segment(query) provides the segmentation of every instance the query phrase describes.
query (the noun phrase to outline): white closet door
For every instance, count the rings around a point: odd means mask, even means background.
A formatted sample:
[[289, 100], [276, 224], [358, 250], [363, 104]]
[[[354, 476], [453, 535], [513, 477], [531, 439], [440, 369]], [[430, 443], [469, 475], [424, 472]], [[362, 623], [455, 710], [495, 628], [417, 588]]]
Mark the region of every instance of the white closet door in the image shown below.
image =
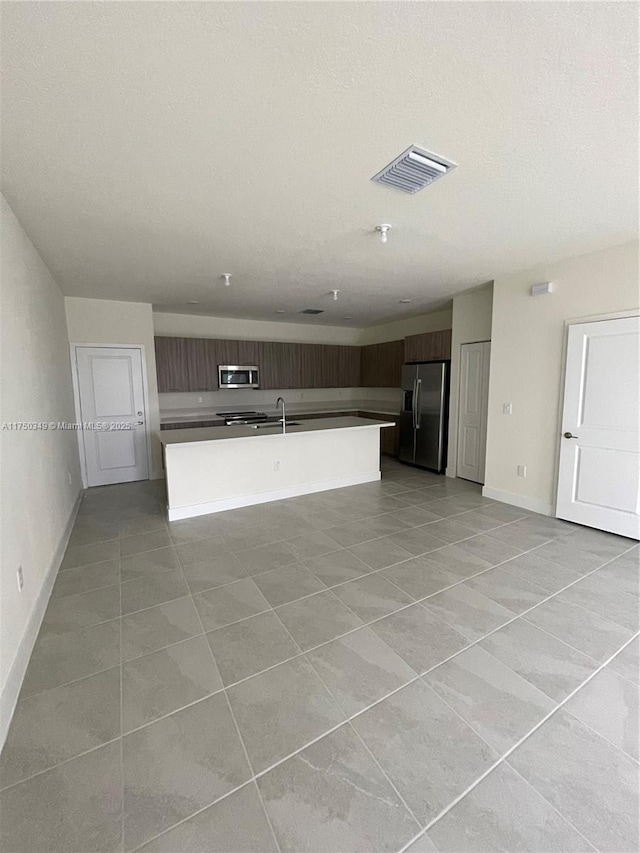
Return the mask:
[[640, 317], [574, 324], [569, 326], [556, 512], [558, 517], [636, 539], [640, 536], [639, 509], [640, 464], [639, 445], [640, 440], [639, 371]]
[[457, 476], [479, 483], [484, 483], [485, 469], [490, 353], [490, 341], [461, 345], [461, 366], [457, 462]]
[[77, 347], [76, 354], [81, 415], [84, 426], [82, 433], [88, 486], [94, 486], [148, 479], [148, 462], [142, 362], [141, 348], [89, 347]]

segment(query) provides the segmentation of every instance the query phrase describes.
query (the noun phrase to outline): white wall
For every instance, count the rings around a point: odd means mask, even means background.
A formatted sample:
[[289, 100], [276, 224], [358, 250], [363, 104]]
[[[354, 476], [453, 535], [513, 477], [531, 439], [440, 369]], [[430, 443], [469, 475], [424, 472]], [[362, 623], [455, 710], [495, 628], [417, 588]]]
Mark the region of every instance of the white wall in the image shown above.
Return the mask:
[[360, 342], [361, 329], [296, 323], [250, 320], [155, 312], [153, 318], [155, 334], [160, 336], [201, 337], [241, 340], [283, 341], [298, 343], [318, 343], [344, 345], [354, 345]]
[[151, 434], [153, 463], [152, 477], [162, 477], [161, 448], [155, 434], [159, 429], [159, 409], [155, 357], [153, 318], [151, 304], [73, 297], [65, 297], [69, 342], [78, 343], [107, 344], [136, 344], [145, 346], [149, 407], [148, 419]]
[[[0, 435], [1, 520], [0, 609], [0, 746], [3, 742], [26, 667], [75, 514], [81, 486], [77, 438], [74, 431], [54, 430], [15, 431], [3, 429]], [[2, 228], [1, 257], [1, 423], [13, 422], [74, 422], [75, 418], [63, 295], [4, 198], [0, 195], [0, 213]], [[23, 568], [24, 588], [19, 593], [16, 574], [19, 564]]]
[[153, 321], [156, 335], [221, 338], [247, 340], [281, 341], [303, 343], [317, 343], [347, 345], [362, 345], [401, 339], [409, 335], [451, 328], [452, 311], [447, 309], [368, 328], [342, 327], [235, 319], [154, 312]]
[[[487, 461], [485, 494], [541, 512], [553, 513], [555, 504], [559, 434], [564, 367], [563, 362], [566, 336], [565, 321], [593, 319], [600, 315], [637, 309], [640, 303], [638, 280], [638, 243], [634, 242], [494, 279]], [[530, 285], [553, 280], [556, 289], [554, 294], [532, 297], [529, 293]], [[513, 415], [503, 415], [502, 408], [505, 402], [512, 402]], [[527, 466], [527, 478], [517, 477], [517, 465]]]
[[454, 296], [452, 314], [452, 339], [448, 445], [447, 476], [456, 477], [457, 451], [461, 350], [461, 344], [491, 340], [493, 291], [492, 284]]
[[363, 329], [358, 342], [365, 345], [401, 339], [411, 335], [452, 328], [452, 312], [451, 307], [443, 310], [433, 312], [410, 318]]

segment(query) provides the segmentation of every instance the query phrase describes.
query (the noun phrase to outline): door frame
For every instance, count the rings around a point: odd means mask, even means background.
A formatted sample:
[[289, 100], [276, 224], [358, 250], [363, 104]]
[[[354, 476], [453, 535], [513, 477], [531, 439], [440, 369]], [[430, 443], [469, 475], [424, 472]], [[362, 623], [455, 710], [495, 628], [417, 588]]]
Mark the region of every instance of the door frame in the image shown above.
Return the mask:
[[[152, 446], [150, 430], [149, 409], [149, 399], [147, 375], [146, 350], [144, 344], [130, 344], [75, 342], [70, 342], [70, 350], [72, 381], [76, 418], [76, 422], [81, 423], [82, 419], [80, 400], [80, 393], [77, 358], [77, 349], [88, 348], [115, 349], [135, 349], [140, 351], [142, 374], [143, 396], [145, 411], [145, 437], [148, 471], [148, 479], [152, 479]], [[82, 483], [84, 490], [88, 488], [88, 483], [83, 430], [77, 429], [77, 435]]]
[[562, 423], [564, 406], [569, 328], [574, 325], [613, 320], [631, 318], [640, 316], [640, 309], [631, 309], [624, 311], [590, 315], [566, 319], [563, 325], [563, 342], [560, 369], [560, 378], [557, 411], [557, 433], [554, 464], [554, 494], [550, 516], [557, 518], [557, 499], [559, 484], [559, 467], [562, 438], [560, 431]]

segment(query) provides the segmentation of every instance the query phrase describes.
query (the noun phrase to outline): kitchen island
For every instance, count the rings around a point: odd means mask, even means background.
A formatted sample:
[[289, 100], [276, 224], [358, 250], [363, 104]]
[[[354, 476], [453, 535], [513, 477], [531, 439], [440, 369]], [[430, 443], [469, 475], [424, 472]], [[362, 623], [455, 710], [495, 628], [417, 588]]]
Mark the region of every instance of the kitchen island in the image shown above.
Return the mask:
[[279, 424], [177, 429], [159, 432], [158, 437], [162, 445], [168, 497], [168, 519], [173, 521], [296, 496], [380, 480], [380, 429], [394, 426], [393, 422], [354, 417], [332, 417], [287, 423], [285, 434]]

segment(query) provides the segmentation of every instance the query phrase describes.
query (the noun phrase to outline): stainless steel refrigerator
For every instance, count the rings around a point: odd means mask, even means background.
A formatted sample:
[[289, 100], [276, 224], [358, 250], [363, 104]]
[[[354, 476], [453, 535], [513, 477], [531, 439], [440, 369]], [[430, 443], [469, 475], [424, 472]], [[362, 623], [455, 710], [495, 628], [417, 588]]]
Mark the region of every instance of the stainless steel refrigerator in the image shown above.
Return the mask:
[[446, 468], [449, 383], [449, 361], [438, 361], [404, 365], [402, 376], [402, 409], [400, 419], [400, 446], [399, 457], [400, 461], [416, 465], [442, 474]]

